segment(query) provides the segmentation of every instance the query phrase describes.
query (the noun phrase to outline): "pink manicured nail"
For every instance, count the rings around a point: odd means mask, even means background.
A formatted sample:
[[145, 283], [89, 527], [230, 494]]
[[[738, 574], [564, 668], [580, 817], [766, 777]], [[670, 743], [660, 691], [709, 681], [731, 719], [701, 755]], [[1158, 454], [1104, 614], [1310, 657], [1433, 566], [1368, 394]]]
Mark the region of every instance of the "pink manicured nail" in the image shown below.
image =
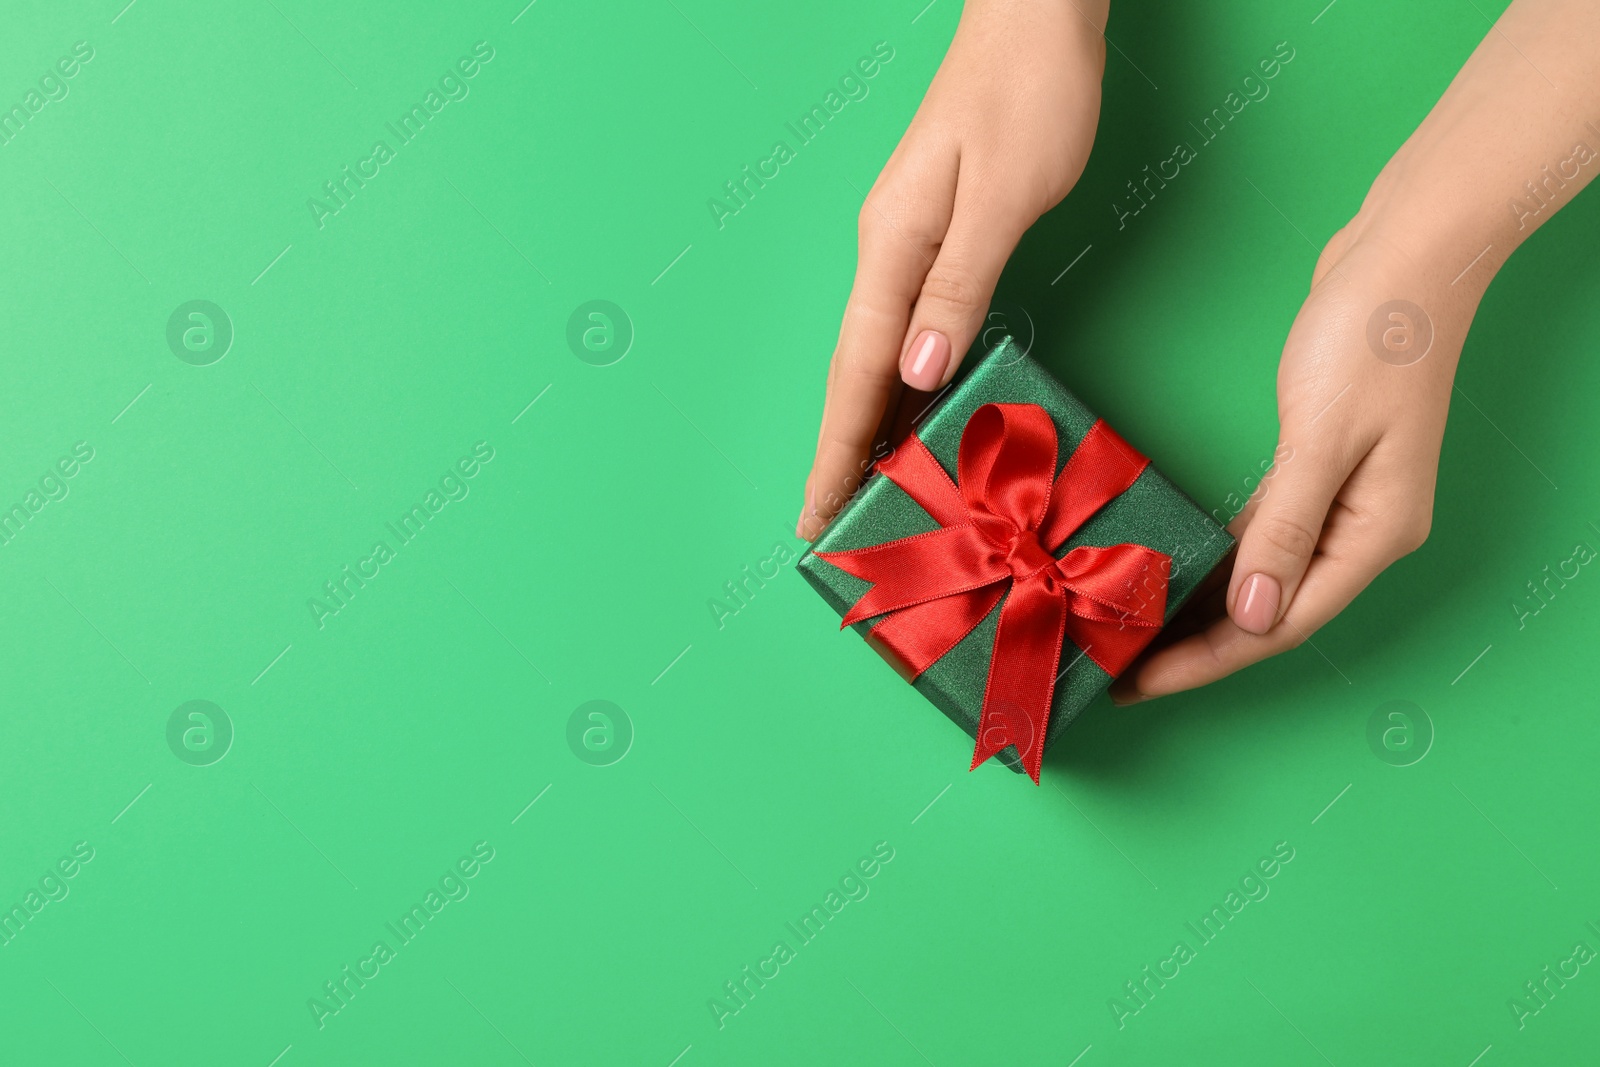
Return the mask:
[[907, 353], [902, 365], [902, 377], [905, 383], [916, 389], [927, 391], [937, 390], [950, 362], [951, 348], [949, 340], [938, 331], [924, 330], [917, 338]]
[[1275, 623], [1282, 589], [1277, 579], [1265, 574], [1258, 573], [1249, 577], [1241, 588], [1234, 617], [1236, 624], [1246, 631], [1259, 635], [1267, 633]]

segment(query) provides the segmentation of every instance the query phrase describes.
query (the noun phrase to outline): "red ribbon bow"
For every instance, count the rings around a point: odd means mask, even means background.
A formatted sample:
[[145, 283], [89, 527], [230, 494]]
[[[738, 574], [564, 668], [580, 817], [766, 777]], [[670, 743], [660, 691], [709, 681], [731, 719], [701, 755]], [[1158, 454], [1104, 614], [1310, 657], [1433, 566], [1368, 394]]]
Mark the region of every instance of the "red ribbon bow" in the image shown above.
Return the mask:
[[937, 520], [941, 529], [861, 549], [816, 554], [873, 586], [844, 617], [841, 627], [882, 615], [869, 636], [903, 662], [914, 679], [968, 635], [1010, 589], [999, 617], [972, 768], [1014, 743], [1030, 778], [1037, 784], [1064, 636], [1114, 677], [1151, 641], [1163, 622], [1171, 557], [1142, 545], [1080, 546], [1057, 559], [1051, 554], [1099, 510], [1130, 487], [1150, 462], [1102, 421], [1096, 422], [1056, 477], [1057, 436], [1050, 414], [1035, 404], [986, 404], [973, 413], [962, 434], [955, 485], [923, 442], [915, 435], [877, 467]]

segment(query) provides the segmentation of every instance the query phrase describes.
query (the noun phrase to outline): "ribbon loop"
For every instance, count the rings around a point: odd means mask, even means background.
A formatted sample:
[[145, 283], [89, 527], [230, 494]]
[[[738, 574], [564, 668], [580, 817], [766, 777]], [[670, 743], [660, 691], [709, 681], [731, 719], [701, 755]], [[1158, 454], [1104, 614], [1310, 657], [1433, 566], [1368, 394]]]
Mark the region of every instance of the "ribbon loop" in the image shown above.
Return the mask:
[[1056, 460], [1056, 432], [1049, 414], [1036, 405], [1012, 404], [984, 404], [973, 413], [964, 430], [958, 456], [958, 481], [970, 515], [976, 520], [982, 517], [1004, 520], [1012, 531], [1037, 530], [1047, 510]]

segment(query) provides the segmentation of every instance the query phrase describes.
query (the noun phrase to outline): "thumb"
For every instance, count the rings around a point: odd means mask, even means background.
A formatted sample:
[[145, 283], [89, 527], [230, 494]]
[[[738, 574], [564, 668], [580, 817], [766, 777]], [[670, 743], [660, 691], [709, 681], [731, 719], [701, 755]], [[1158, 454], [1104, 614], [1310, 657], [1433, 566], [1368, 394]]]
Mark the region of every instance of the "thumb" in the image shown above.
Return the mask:
[[900, 366], [902, 380], [916, 390], [935, 391], [950, 381], [981, 327], [1002, 269], [1029, 222], [1013, 212], [983, 203], [968, 184], [958, 191], [951, 224], [918, 294], [902, 347]]
[[1297, 453], [1291, 448], [1261, 483], [1268, 488], [1241, 517], [1244, 524], [1227, 595], [1227, 611], [1236, 625], [1251, 634], [1267, 634], [1285, 614], [1318, 545], [1331, 504], [1349, 473], [1338, 457], [1305, 449]]

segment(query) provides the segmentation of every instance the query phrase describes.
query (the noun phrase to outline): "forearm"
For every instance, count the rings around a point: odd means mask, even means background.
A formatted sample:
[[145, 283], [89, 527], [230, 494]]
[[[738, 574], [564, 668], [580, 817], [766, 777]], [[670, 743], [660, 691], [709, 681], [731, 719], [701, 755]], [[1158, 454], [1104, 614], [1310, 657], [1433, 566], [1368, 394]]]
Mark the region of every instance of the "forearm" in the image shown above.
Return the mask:
[[1600, 173], [1600, 5], [1590, 0], [1516, 0], [1488, 33], [1437, 104], [1380, 174], [1355, 223], [1356, 237], [1371, 237], [1394, 248], [1430, 276], [1431, 282], [1478, 295], [1517, 247]]
[[1109, 15], [1110, 0], [964, 0], [963, 15], [999, 15], [1007, 17], [1007, 22], [1013, 26], [1028, 26], [1030, 8], [1048, 16], [1070, 12], [1077, 16], [1067, 22], [1073, 34], [1083, 33], [1097, 39], [1103, 38]]

